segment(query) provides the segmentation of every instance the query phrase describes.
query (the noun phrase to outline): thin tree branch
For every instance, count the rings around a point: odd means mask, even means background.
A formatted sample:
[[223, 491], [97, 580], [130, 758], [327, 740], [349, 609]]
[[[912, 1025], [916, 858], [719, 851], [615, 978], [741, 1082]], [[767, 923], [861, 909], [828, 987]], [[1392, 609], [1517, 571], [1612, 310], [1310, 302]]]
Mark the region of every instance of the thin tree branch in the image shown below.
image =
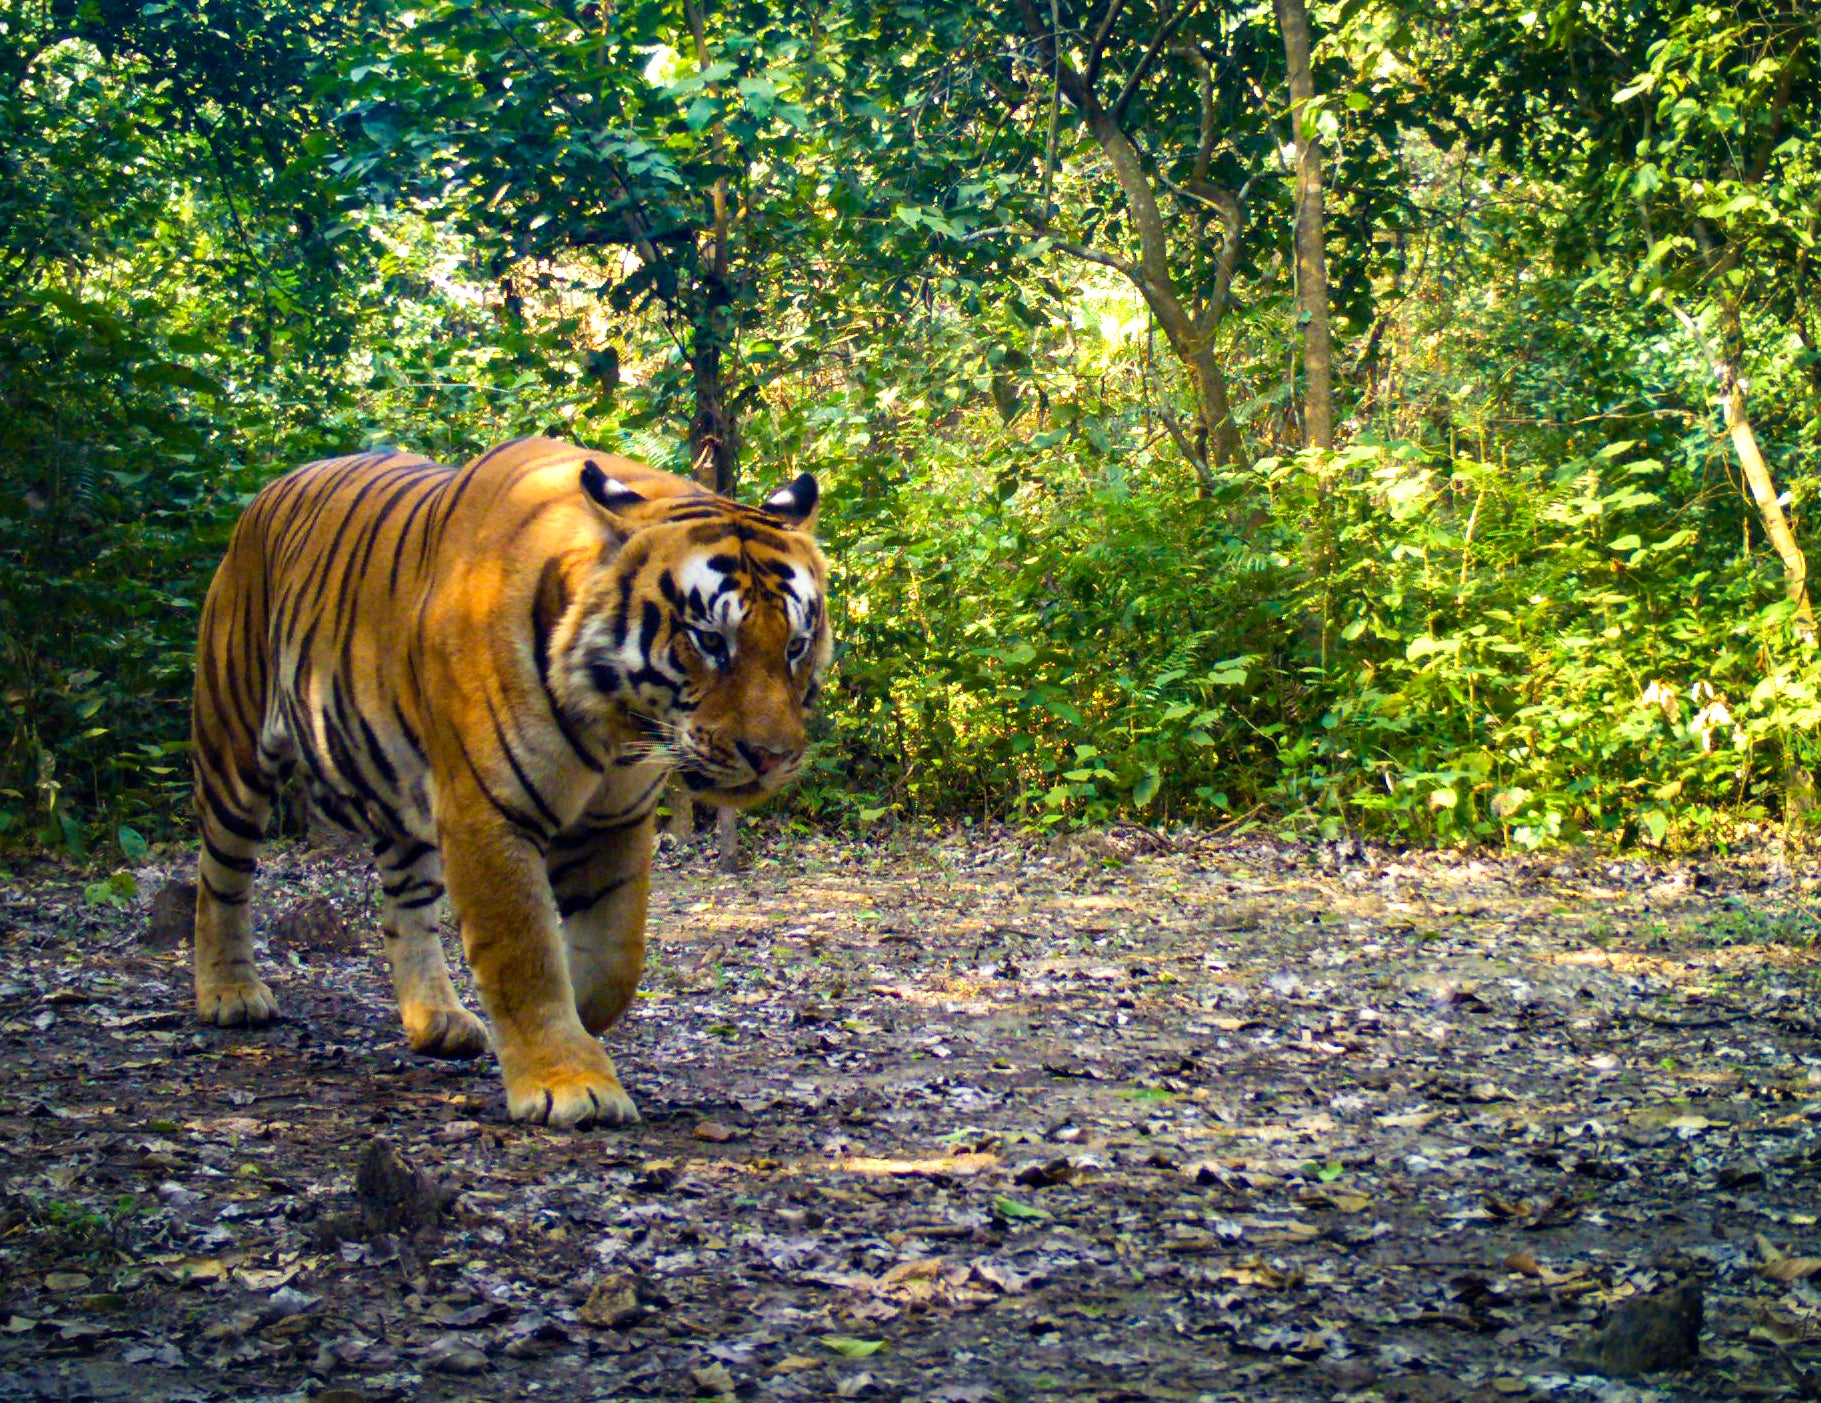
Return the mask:
[[[1050, 196], [1056, 166], [1061, 104], [1062, 97], [1059, 72], [1060, 60], [1060, 45], [1052, 43], [1052, 90], [1045, 149], [1045, 163], [1041, 185], [1039, 206], [1046, 224], [1050, 216]], [[1060, 27], [1058, 0], [1050, 0], [1051, 34], [1059, 33]], [[1089, 55], [1089, 83], [1098, 60], [1098, 45], [1100, 41], [1097, 37], [1096, 50]], [[1104, 29], [1110, 26], [1113, 17], [1123, 0], [1113, 0]]]
[[1215, 95], [1212, 65], [1193, 40], [1184, 40], [1173, 46], [1172, 51], [1189, 62], [1197, 71], [1200, 102], [1200, 122], [1197, 147], [1192, 169], [1195, 181], [1206, 181], [1209, 172], [1214, 141]]
[[1178, 30], [1199, 7], [1201, 0], [1187, 0], [1184, 4], [1159, 27], [1137, 65], [1129, 76], [1110, 110], [1114, 121], [1121, 122], [1126, 108], [1158, 56], [1174, 37]]
[[[1084, 78], [1089, 87], [1093, 85], [1098, 76], [1102, 59], [1113, 28], [1124, 7], [1125, 0], [1111, 0], [1090, 46], [1084, 65]], [[1052, 3], [1053, 33], [1060, 34], [1060, 22], [1054, 22], [1055, 7]]]

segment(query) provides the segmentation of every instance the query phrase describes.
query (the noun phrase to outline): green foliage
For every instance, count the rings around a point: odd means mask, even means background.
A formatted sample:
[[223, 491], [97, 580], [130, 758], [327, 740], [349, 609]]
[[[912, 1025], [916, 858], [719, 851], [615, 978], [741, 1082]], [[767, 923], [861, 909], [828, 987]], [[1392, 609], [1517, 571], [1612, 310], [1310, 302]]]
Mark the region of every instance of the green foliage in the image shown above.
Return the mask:
[[[100, 3], [0, 15], [0, 835], [135, 865], [183, 822], [190, 655], [198, 605], [235, 514], [262, 482], [303, 460], [391, 441], [453, 461], [514, 435], [548, 431], [687, 470], [704, 442], [743, 443], [747, 479], [822, 475], [840, 653], [798, 817], [870, 826], [913, 815], [1007, 817], [1037, 827], [1126, 819], [1374, 833], [1409, 841], [1702, 843], [1779, 818], [1811, 787], [1821, 675], [1800, 645], [1711, 411], [1712, 355], [1748, 376], [1754, 421], [1802, 537], [1821, 466], [1821, 309], [1815, 298], [1821, 34], [1796, 0], [1725, 7], [1591, 1], [1315, 6], [1317, 100], [1309, 114], [1326, 150], [1344, 451], [1298, 456], [1290, 172], [1282, 160], [1282, 50], [1266, 7], [1200, 6], [1160, 43], [1164, 6], [1111, 11], [1096, 91], [1130, 93], [1122, 114], [1166, 224], [1171, 278], [1198, 304], [1256, 466], [1196, 478], [1173, 436], [1192, 400], [1128, 267], [1137, 213], [1081, 111], [1057, 98], [1024, 8], [896, 0], [858, 6], [326, 4], [320, 0]], [[1063, 4], [1057, 19], [1085, 44], [1109, 11]], [[1241, 222], [1229, 288], [1221, 259], [1229, 196]], [[97, 904], [130, 897], [126, 871], [89, 888]]]
[[904, 811], [1005, 815], [1036, 824], [1280, 815], [1320, 833], [1367, 832], [1425, 842], [1508, 841], [1531, 846], [1585, 834], [1636, 842], [1705, 841], [1780, 813], [1788, 770], [1815, 763], [1813, 733], [1821, 712], [1813, 659], [1790, 642], [1774, 576], [1737, 548], [1737, 521], [1632, 442], [1521, 467], [1443, 456], [1406, 443], [1267, 462], [1227, 484], [1233, 502], [1259, 503], [1236, 532], [1230, 504], [1197, 502], [1181, 469], [1141, 447], [1142, 422], [1110, 441], [1069, 426], [1018, 436], [984, 423], [910, 442], [900, 425], [882, 455], [860, 406], [819, 405], [804, 419], [805, 457], [836, 481], [828, 511], [843, 651], [831, 697], [824, 754], [798, 802], [811, 811], [867, 823]]
[[105, 1269], [115, 1265], [123, 1252], [134, 1246], [136, 1220], [146, 1209], [134, 1194], [122, 1194], [108, 1205], [91, 1207], [29, 1192], [23, 1196], [27, 1221], [57, 1247], [60, 1254]]

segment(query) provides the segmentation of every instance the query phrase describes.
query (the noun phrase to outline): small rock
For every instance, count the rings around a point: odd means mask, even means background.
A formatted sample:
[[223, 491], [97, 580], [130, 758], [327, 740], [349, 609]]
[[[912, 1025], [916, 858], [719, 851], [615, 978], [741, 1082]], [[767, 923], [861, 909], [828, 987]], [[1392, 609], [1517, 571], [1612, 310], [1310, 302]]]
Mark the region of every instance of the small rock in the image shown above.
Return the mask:
[[1342, 1360], [1325, 1359], [1311, 1370], [1312, 1375], [1337, 1394], [1360, 1394], [1373, 1387], [1379, 1381], [1380, 1371], [1376, 1365], [1365, 1359], [1355, 1357]]
[[1688, 1369], [1698, 1360], [1703, 1311], [1701, 1287], [1696, 1283], [1686, 1283], [1678, 1287], [1628, 1300], [1617, 1306], [1604, 1327], [1586, 1337], [1573, 1351], [1570, 1359], [1608, 1376], [1629, 1377], [1663, 1371]]
[[366, 1146], [357, 1170], [356, 1189], [363, 1223], [370, 1234], [401, 1232], [412, 1234], [435, 1231], [453, 1195], [429, 1176], [405, 1163], [391, 1143], [383, 1137], [376, 1137]]
[[278, 919], [272, 940], [279, 947], [301, 952], [311, 951], [334, 954], [360, 954], [364, 946], [349, 930], [339, 913], [329, 902], [321, 898], [309, 898], [294, 905]]
[[307, 1313], [319, 1303], [320, 1299], [291, 1287], [285, 1286], [273, 1291], [268, 1298], [266, 1316], [275, 1321]]
[[424, 1354], [422, 1362], [426, 1370], [453, 1375], [473, 1376], [483, 1373], [488, 1369], [487, 1356], [479, 1349], [455, 1339], [437, 1340]]
[[44, 1279], [45, 1288], [54, 1293], [65, 1293], [83, 1290], [91, 1284], [91, 1276], [80, 1272], [53, 1272], [46, 1275]]
[[704, 1120], [695, 1125], [693, 1131], [694, 1137], [705, 1142], [720, 1144], [729, 1142], [739, 1137], [740, 1131], [722, 1123], [710, 1120]]
[[597, 1283], [578, 1313], [583, 1323], [596, 1328], [614, 1328], [630, 1322], [639, 1316], [640, 1310], [635, 1286], [631, 1278], [621, 1273], [606, 1277]]
[[321, 1217], [315, 1223], [310, 1236], [311, 1245], [319, 1251], [336, 1251], [343, 1242], [354, 1243], [366, 1236], [361, 1216], [354, 1213], [336, 1213]]
[[188, 945], [193, 930], [197, 893], [195, 882], [174, 878], [161, 885], [152, 899], [144, 944], [150, 950], [178, 950]]

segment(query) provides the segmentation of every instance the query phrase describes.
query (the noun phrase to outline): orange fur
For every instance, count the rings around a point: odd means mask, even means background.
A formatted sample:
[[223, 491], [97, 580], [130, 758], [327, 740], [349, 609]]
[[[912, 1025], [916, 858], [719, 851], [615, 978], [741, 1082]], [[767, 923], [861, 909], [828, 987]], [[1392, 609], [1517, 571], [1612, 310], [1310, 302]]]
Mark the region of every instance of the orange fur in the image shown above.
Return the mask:
[[410, 1045], [432, 1055], [473, 1057], [487, 1048], [486, 1028], [459, 1003], [444, 966], [434, 913], [446, 887], [501, 1060], [511, 1116], [558, 1125], [637, 1119], [598, 1037], [630, 1004], [642, 966], [653, 808], [673, 771], [701, 797], [742, 807], [775, 793], [802, 763], [805, 713], [830, 656], [825, 564], [812, 538], [816, 485], [806, 476], [751, 509], [635, 462], [546, 439], [509, 443], [456, 470], [397, 452], [308, 463], [265, 489], [243, 514], [203, 607], [193, 723], [196, 804], [202, 839], [194, 966], [198, 1015], [205, 1023], [263, 1025], [277, 1004], [255, 969], [246, 907], [259, 844], [279, 784], [294, 770], [324, 816], [370, 839], [382, 881], [387, 952]]

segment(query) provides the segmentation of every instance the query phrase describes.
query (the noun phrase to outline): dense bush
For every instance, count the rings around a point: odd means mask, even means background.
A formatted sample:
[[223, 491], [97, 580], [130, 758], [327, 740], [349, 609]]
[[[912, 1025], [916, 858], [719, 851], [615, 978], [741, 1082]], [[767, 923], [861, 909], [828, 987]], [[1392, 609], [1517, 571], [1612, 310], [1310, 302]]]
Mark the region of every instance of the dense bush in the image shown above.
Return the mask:
[[829, 516], [843, 645], [824, 753], [802, 805], [871, 822], [891, 812], [1002, 815], [1042, 824], [1123, 816], [1211, 821], [1266, 815], [1330, 834], [1358, 830], [1422, 841], [1511, 840], [1530, 845], [1586, 833], [1626, 840], [1713, 839], [1743, 822], [1781, 815], [1789, 787], [1812, 762], [1820, 710], [1812, 653], [1790, 642], [1789, 607], [1762, 560], [1740, 552], [1737, 506], [1662, 491], [1674, 470], [1624, 442], [1555, 464], [1517, 467], [1387, 445], [1263, 462], [1222, 501], [1198, 501], [1185, 474], [1157, 461], [1059, 433], [917, 444], [917, 476], [886, 493], [861, 463], [836, 464]]

